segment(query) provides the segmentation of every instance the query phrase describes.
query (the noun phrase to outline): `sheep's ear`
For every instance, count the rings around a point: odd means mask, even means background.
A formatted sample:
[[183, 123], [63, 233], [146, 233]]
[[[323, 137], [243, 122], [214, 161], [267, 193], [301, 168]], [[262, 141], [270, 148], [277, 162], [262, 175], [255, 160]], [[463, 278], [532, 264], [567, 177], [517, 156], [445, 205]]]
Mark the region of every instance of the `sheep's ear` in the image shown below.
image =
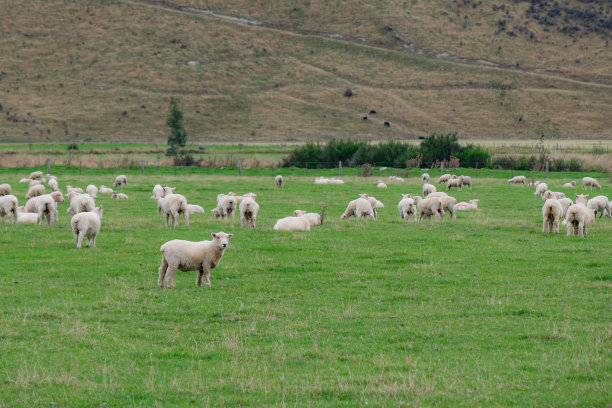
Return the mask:
[[231, 234], [228, 234], [228, 239], [233, 237], [233, 234], [229, 233]]
[[215, 238], [217, 237], [216, 233], [211, 233], [211, 235], [214, 239]]
[[578, 194], [575, 193], [575, 198], [578, 198]]

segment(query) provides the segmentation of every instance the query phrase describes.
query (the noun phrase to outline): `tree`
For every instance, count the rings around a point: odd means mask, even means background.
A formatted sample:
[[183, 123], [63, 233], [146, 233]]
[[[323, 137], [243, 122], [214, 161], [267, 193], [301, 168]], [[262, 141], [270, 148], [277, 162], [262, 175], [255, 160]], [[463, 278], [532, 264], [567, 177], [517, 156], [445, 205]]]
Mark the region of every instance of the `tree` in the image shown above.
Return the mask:
[[171, 96], [169, 103], [169, 115], [167, 120], [167, 124], [170, 129], [170, 135], [168, 138], [168, 143], [169, 147], [166, 153], [167, 156], [176, 156], [185, 153], [178, 149], [186, 145], [187, 134], [183, 126], [183, 114], [179, 106], [180, 100]]

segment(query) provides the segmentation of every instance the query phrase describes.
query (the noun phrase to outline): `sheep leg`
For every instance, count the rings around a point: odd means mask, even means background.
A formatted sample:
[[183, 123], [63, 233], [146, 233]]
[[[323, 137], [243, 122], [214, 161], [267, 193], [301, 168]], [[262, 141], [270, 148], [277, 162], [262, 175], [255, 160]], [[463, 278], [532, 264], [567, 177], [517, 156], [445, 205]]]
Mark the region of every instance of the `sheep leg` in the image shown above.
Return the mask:
[[451, 215], [451, 219], [456, 219], [456, 217], [455, 213], [454, 208], [450, 209], [449, 211]]
[[166, 227], [168, 227], [170, 214], [168, 213], [165, 214], [166, 220]]
[[202, 265], [201, 265], [198, 270], [198, 273], [196, 281], [196, 285], [197, 287], [201, 287], [202, 285], [202, 280], [204, 273], [204, 269]]
[[179, 215], [178, 212], [174, 211], [172, 211], [172, 224], [173, 228], [177, 228], [178, 226]]
[[166, 260], [162, 254], [162, 263], [158, 271], [159, 272], [158, 285], [160, 288], [164, 288], [164, 280], [168, 266], [168, 264]]
[[587, 235], [587, 224], [586, 222], [582, 224], [581, 235], [582, 237], [586, 237]]
[[94, 249], [96, 245], [96, 241], [97, 235], [95, 235], [91, 238], [92, 242], [92, 247], [94, 247]]
[[559, 219], [557, 219], [553, 221], [553, 229], [555, 234], [559, 234]]
[[210, 277], [210, 269], [208, 266], [204, 266], [203, 269], [204, 277], [205, 283], [204, 281], [205, 286], [211, 286]]
[[[185, 222], [185, 227], [188, 228], [189, 226], [189, 214], [185, 212], [186, 213], [183, 213], [184, 218]], [[177, 223], [178, 225], [178, 220]], [[177, 217], [178, 219], [178, 216]]]
[[168, 264], [168, 266], [166, 270], [167, 282], [167, 288], [170, 289], [174, 288], [174, 282], [173, 284], [174, 275], [178, 266], [179, 265], [172, 265]]
[[572, 226], [570, 222], [566, 223], [566, 229], [567, 233], [566, 236], [569, 237], [571, 236], [571, 230]]
[[38, 225], [42, 225], [42, 224], [44, 220], [44, 214], [41, 212], [38, 213], [37, 223]]
[[85, 232], [84, 231], [80, 231], [78, 236], [77, 239], [77, 249], [81, 249], [82, 245], [82, 241], [85, 234]]

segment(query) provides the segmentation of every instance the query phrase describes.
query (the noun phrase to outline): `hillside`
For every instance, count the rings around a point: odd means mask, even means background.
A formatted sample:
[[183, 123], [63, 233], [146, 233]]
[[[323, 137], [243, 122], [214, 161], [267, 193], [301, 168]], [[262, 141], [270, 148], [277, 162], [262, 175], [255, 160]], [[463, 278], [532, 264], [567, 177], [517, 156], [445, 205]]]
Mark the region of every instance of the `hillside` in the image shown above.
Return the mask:
[[[0, 51], [3, 57], [0, 69], [0, 141], [104, 141], [164, 142], [168, 133], [165, 123], [168, 96], [181, 96], [190, 142], [236, 142], [321, 140], [331, 137], [350, 137], [366, 139], [410, 138], [435, 132], [458, 131], [462, 138], [535, 138], [542, 133], [567, 138], [608, 139], [612, 134], [612, 54], [608, 45], [612, 31], [612, 8], [609, 2], [572, 0], [559, 3], [546, 0], [520, 1], [459, 0], [359, 1], [283, 1], [207, 0], [82, 2], [25, 0], [8, 2], [0, 28]], [[253, 20], [248, 23], [201, 11]], [[354, 91], [351, 98], [342, 96], [347, 87]]]

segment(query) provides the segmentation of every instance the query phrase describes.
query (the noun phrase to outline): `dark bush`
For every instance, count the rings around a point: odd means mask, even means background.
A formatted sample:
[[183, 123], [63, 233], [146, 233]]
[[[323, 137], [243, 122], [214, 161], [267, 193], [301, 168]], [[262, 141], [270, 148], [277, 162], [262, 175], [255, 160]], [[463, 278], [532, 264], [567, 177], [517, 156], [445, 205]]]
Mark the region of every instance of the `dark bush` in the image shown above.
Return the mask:
[[67, 150], [77, 150], [79, 149], [77, 144], [76, 143], [72, 143], [67, 146]]

